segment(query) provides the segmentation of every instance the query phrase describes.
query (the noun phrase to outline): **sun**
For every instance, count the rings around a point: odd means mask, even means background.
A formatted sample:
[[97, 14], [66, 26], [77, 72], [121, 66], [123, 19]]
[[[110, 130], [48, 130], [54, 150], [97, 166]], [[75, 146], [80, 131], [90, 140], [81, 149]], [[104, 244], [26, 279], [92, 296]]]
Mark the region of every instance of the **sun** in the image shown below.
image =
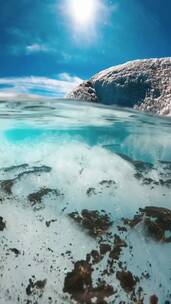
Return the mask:
[[87, 25], [93, 22], [93, 20], [94, 20], [97, 7], [97, 3], [96, 0], [70, 0], [70, 9], [69, 7], [70, 14], [75, 23], [76, 23], [79, 25]]

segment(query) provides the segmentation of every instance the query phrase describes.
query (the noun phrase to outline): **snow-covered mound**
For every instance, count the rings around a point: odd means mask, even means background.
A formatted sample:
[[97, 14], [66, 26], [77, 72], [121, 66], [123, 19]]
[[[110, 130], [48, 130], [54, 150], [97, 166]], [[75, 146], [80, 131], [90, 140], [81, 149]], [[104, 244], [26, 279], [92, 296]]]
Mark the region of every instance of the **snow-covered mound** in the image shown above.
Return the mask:
[[68, 98], [100, 103], [107, 104], [115, 104], [120, 106], [133, 107], [140, 110], [147, 111], [161, 115], [171, 115], [171, 57], [167, 58], [157, 59], [150, 59], [131, 61], [122, 65], [112, 67], [97, 74], [88, 81], [84, 82], [72, 91], [67, 97]]

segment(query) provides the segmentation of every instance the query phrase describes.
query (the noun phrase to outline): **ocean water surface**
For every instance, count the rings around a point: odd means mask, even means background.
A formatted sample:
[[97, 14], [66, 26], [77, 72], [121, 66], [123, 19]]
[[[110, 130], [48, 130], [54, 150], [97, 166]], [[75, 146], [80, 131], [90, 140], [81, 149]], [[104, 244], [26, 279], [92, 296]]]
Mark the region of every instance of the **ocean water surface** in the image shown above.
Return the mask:
[[0, 101], [0, 304], [31, 304], [94, 303], [98, 304], [111, 303], [158, 303], [165, 304], [171, 303], [171, 120], [120, 108], [63, 100], [37, 100], [33, 102], [21, 100], [21, 101]]

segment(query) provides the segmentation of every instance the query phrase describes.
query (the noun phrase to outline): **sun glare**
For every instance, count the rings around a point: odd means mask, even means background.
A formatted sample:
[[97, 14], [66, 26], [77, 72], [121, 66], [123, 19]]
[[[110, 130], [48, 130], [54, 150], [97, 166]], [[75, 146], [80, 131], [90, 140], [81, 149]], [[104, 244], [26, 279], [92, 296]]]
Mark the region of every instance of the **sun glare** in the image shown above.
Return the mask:
[[96, 0], [70, 0], [70, 13], [75, 23], [82, 25], [87, 25], [91, 23], [95, 17], [95, 14], [97, 6]]

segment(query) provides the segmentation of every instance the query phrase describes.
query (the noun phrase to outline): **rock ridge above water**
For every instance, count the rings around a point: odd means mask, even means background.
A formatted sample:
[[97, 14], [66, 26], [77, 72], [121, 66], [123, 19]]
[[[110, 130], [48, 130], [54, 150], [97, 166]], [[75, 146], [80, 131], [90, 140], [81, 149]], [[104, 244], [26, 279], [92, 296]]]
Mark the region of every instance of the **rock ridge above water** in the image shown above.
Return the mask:
[[121, 65], [115, 66], [100, 72], [94, 76], [89, 80], [82, 83], [66, 96], [68, 99], [76, 99], [81, 101], [85, 101], [110, 105], [113, 104], [125, 107], [130, 107], [139, 110], [161, 115], [171, 116], [171, 57], [166, 58], [154, 59], [148, 59], [131, 61]]

